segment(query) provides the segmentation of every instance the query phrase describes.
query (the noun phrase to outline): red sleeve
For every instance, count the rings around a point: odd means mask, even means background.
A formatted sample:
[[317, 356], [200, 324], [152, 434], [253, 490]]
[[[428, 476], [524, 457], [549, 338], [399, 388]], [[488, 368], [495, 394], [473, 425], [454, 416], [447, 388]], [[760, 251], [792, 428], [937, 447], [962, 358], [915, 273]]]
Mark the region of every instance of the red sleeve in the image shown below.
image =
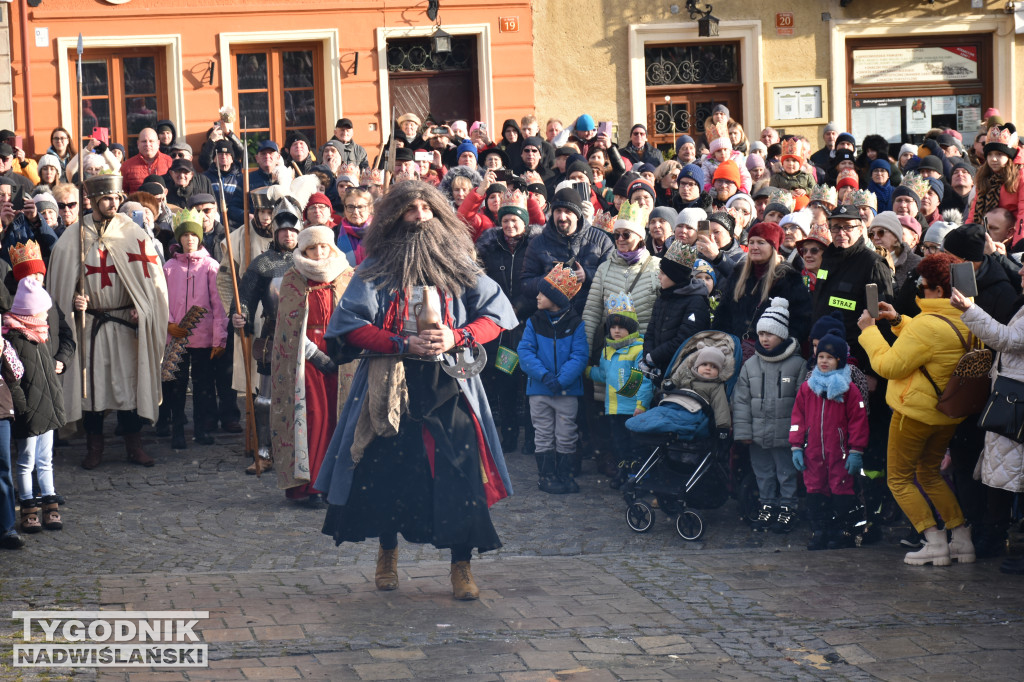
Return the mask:
[[531, 225], [544, 225], [547, 221], [545, 214], [539, 207], [539, 204], [531, 196], [527, 201], [527, 206]]
[[483, 232], [493, 226], [490, 220], [479, 211], [480, 207], [483, 203], [485, 199], [473, 188], [463, 201], [459, 208], [458, 213], [463, 220], [470, 226], [473, 236], [474, 243]]
[[485, 317], [481, 317], [466, 325], [462, 328], [454, 329], [453, 331], [456, 345], [460, 345], [464, 343], [465, 337], [463, 329], [470, 331], [475, 342], [479, 344], [484, 344], [498, 337], [502, 330], [499, 325], [489, 318]]
[[381, 353], [395, 353], [399, 350], [394, 340], [394, 335], [372, 324], [368, 324], [345, 335], [345, 343], [368, 350]]

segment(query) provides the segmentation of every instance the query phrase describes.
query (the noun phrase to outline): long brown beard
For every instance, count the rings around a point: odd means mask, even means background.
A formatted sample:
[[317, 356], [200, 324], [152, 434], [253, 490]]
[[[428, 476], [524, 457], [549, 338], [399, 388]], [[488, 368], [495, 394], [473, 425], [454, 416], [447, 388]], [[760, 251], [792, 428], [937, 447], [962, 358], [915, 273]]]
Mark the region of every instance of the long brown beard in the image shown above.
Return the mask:
[[394, 291], [413, 286], [436, 286], [457, 297], [467, 288], [475, 285], [480, 269], [475, 260], [475, 253], [469, 232], [460, 223], [451, 228], [435, 218], [422, 222], [398, 221], [387, 233], [386, 240], [370, 239], [370, 232], [363, 243], [368, 257], [359, 267], [359, 273], [364, 281], [372, 281], [377, 289]]

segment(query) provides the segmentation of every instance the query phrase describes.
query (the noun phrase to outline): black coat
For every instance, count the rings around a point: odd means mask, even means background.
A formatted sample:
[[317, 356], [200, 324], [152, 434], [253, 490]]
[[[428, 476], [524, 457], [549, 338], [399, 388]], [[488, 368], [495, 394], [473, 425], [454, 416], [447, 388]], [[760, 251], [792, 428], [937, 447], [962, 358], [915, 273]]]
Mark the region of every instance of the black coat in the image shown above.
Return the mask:
[[518, 318], [522, 322], [529, 318], [536, 309], [535, 295], [531, 297], [523, 295], [521, 279], [525, 264], [527, 249], [530, 242], [542, 233], [544, 227], [537, 225], [528, 226], [515, 252], [510, 251], [501, 227], [497, 226], [486, 230], [476, 243], [477, 257], [486, 274], [497, 283], [513, 305]]
[[61, 377], [55, 372], [55, 362], [60, 360], [65, 366], [65, 371], [75, 371], [71, 367], [75, 349], [71, 330], [58, 308], [54, 305], [50, 310], [48, 318], [50, 334], [46, 342], [41, 344], [31, 340], [19, 331], [12, 330], [5, 336], [17, 352], [24, 366], [24, 374], [19, 383], [11, 386], [16, 415], [12, 428], [12, 437], [21, 439], [40, 435], [63, 426], [66, 422], [64, 407]]
[[593, 278], [599, 265], [607, 258], [614, 249], [614, 245], [607, 233], [580, 220], [580, 227], [569, 237], [562, 236], [554, 225], [553, 218], [549, 218], [540, 235], [531, 239], [526, 251], [524, 268], [521, 277], [521, 295], [530, 298], [535, 298], [539, 290], [539, 282], [553, 268], [555, 263], [566, 263], [574, 256], [587, 274], [581, 288], [572, 301], [572, 306], [578, 314], [582, 314]]
[[722, 300], [715, 313], [714, 325], [716, 329], [728, 332], [741, 338], [756, 339], [756, 326], [759, 319], [770, 304], [772, 298], [779, 297], [789, 300], [789, 335], [801, 341], [809, 336], [811, 324], [811, 297], [800, 273], [787, 263], [781, 263], [776, 268], [776, 279], [768, 296], [761, 300], [760, 288], [761, 280], [749, 276], [745, 285], [744, 293], [738, 301], [734, 298], [735, 284], [743, 271], [742, 267], [737, 267], [722, 288], [723, 295]]
[[710, 306], [707, 288], [703, 281], [692, 280], [669, 290], [662, 289], [654, 304], [650, 320], [645, 333], [643, 353], [645, 357], [649, 355], [656, 366], [665, 370], [675, 353], [685, 340], [697, 332], [711, 328]]

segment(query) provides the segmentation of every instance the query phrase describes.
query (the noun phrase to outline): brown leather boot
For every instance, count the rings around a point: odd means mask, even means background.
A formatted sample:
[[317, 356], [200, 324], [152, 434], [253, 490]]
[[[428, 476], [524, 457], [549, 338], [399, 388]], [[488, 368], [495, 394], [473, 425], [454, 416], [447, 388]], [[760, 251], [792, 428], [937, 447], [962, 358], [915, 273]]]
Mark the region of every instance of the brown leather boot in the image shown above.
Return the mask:
[[81, 462], [81, 467], [88, 470], [94, 469], [101, 464], [104, 447], [104, 434], [97, 434], [87, 433], [87, 453]]
[[145, 453], [142, 447], [141, 433], [138, 432], [130, 434], [125, 434], [124, 437], [127, 456], [129, 461], [147, 467], [151, 467], [155, 465], [155, 460]]
[[460, 561], [451, 563], [451, 580], [453, 588], [453, 597], [457, 600], [475, 600], [479, 598], [479, 590], [472, 575], [470, 565], [471, 561]]
[[63, 527], [62, 520], [59, 511], [59, 504], [57, 495], [47, 496], [42, 498], [42, 524], [45, 529], [50, 530], [61, 530]]
[[[249, 475], [254, 475], [273, 470], [273, 462], [272, 458], [266, 458], [258, 457], [245, 469], [245, 473]], [[259, 468], [257, 471], [257, 458], [259, 461]]]
[[40, 517], [41, 508], [40, 503], [40, 498], [32, 498], [20, 501], [20, 509], [21, 519], [19, 529], [22, 533], [30, 534], [40, 532], [42, 528]]
[[377, 589], [383, 591], [389, 591], [397, 589], [398, 585], [397, 562], [397, 548], [388, 550], [378, 547], [375, 577], [375, 584]]

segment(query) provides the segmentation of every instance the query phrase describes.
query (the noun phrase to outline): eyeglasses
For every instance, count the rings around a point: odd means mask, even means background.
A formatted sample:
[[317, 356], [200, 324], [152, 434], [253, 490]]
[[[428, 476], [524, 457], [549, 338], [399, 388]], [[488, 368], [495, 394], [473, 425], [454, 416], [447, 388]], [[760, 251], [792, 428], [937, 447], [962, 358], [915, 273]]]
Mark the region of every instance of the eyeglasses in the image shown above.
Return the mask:
[[925, 244], [922, 248], [925, 253], [929, 255], [939, 253], [943, 250], [941, 246], [933, 245], [929, 245]]
[[201, 210], [202, 213], [206, 215], [211, 215], [217, 210], [213, 207], [209, 207]]
[[69, 137], [61, 135], [62, 136], [55, 136], [51, 138], [51, 141], [69, 141]]
[[614, 238], [617, 240], [625, 240], [631, 238], [634, 233], [627, 231], [617, 232], [613, 233]]
[[699, 184], [691, 180], [687, 179], [679, 179], [679, 187], [681, 188], [686, 187], [691, 188], [689, 187], [695, 188], [699, 187]]
[[860, 222], [852, 222], [841, 225], [830, 225], [829, 229], [832, 234], [843, 232], [849, 234], [861, 227]]
[[78, 206], [78, 202], [71, 202], [65, 203], [61, 202], [57, 202], [58, 209], [62, 210], [69, 209], [73, 209]]
[[873, 230], [868, 232], [868, 236], [873, 239], [878, 238], [882, 238], [887, 230], [881, 229]]
[[344, 207], [346, 210], [357, 211], [361, 211], [368, 210], [368, 205], [345, 204]]
[[822, 252], [823, 249], [816, 247], [804, 247], [798, 250], [801, 255], [816, 255]]

